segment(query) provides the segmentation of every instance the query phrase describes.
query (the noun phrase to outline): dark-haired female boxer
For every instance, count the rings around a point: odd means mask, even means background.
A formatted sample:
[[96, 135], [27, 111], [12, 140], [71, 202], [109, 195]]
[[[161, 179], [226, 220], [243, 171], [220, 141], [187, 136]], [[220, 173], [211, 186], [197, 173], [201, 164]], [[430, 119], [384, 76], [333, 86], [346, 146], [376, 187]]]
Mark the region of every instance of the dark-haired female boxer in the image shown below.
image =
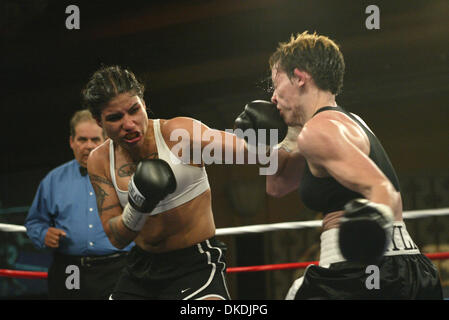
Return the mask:
[[[88, 160], [88, 171], [96, 193], [98, 209], [106, 233], [114, 246], [122, 247], [134, 240], [136, 245], [128, 256], [127, 265], [110, 299], [229, 299], [225, 276], [225, 245], [215, 238], [215, 226], [211, 203], [211, 192], [203, 160], [195, 161], [196, 152], [202, 152], [207, 148], [221, 151], [223, 157], [230, 152], [233, 157], [246, 150], [245, 141], [232, 133], [211, 129], [194, 119], [181, 117], [166, 120], [158, 119], [149, 119], [143, 97], [144, 87], [129, 70], [116, 66], [102, 68], [93, 74], [83, 91], [83, 100], [109, 138], [91, 154]], [[286, 127], [274, 106], [270, 104], [271, 112], [277, 114], [286, 132]]]

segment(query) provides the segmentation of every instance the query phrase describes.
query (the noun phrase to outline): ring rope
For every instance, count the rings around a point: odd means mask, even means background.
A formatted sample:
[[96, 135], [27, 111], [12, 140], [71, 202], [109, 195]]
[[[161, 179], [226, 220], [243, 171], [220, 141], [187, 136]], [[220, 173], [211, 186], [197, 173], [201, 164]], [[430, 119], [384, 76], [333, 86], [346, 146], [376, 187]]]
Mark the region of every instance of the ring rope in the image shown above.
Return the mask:
[[[222, 228], [216, 230], [216, 236], [232, 235], [250, 233], [258, 233], [279, 230], [294, 229], [298, 229], [310, 227], [321, 227], [322, 223], [322, 220], [310, 220], [312, 221], [289, 222], [270, 224], [263, 224], [247, 226], [228, 228]], [[438, 209], [417, 210], [411, 211], [407, 211], [403, 212], [403, 219], [412, 219], [428, 217], [435, 216], [442, 216], [449, 215], [449, 208], [440, 208]]]
[[0, 223], [0, 231], [5, 232], [26, 232], [26, 228], [24, 226], [9, 224]]
[[27, 279], [46, 279], [48, 274], [47, 272], [26, 271], [16, 270], [4, 269], [0, 269], [0, 277], [16, 278]]
[[[297, 269], [303, 269], [312, 264], [314, 265], [318, 265], [320, 261], [312, 261], [310, 262], [284, 263], [282, 264], [272, 264], [255, 266], [235, 267], [227, 268], [227, 273], [246, 272], [252, 272], [274, 270]], [[436, 253], [431, 253], [423, 254], [432, 260], [442, 260], [449, 259], [449, 252], [440, 252]]]
[[[310, 220], [312, 221], [289, 222], [270, 224], [264, 224], [245, 226], [240, 227], [222, 228], [216, 229], [216, 235], [218, 236], [233, 235], [249, 233], [259, 233], [271, 231], [307, 228], [316, 227], [321, 227], [322, 223], [322, 220]], [[432, 209], [408, 211], [403, 212], [403, 219], [412, 219], [436, 216], [442, 216], [449, 215], [449, 208], [440, 208], [438, 209]], [[0, 223], [0, 231], [7, 232], [26, 232], [26, 228], [24, 226]]]
[[[312, 221], [289, 222], [270, 224], [264, 224], [230, 228], [223, 228], [215, 230], [217, 236], [251, 233], [258, 233], [277, 230], [296, 229], [315, 227], [320, 227], [322, 224], [322, 220], [310, 220]], [[273, 270], [294, 269], [305, 268], [309, 265], [313, 264], [317, 265], [319, 261], [313, 261], [309, 262], [287, 263], [255, 266], [237, 267], [227, 268], [227, 273], [264, 271]], [[29, 279], [43, 279], [47, 278], [47, 272], [24, 271], [16, 270], [0, 269], [0, 277], [5, 277]], [[404, 219], [413, 219], [427, 217], [449, 215], [449, 208], [441, 208], [439, 209], [405, 211], [403, 214]], [[7, 232], [27, 232], [24, 226], [0, 223], [0, 231]], [[424, 254], [430, 259], [434, 260], [449, 259], [449, 252], [436, 253]]]
[[[274, 270], [297, 269], [303, 269], [312, 264], [317, 265], [320, 263], [317, 261], [311, 261], [309, 262], [286, 263], [278, 264], [273, 264], [254, 266], [235, 267], [227, 268], [226, 272], [229, 273], [248, 272], [269, 271]], [[18, 270], [0, 269], [0, 277], [18, 278], [27, 279], [47, 279], [47, 272], [25, 271]], [[449, 259], [449, 252], [440, 252], [434, 253], [423, 254], [432, 260], [440, 260]]]

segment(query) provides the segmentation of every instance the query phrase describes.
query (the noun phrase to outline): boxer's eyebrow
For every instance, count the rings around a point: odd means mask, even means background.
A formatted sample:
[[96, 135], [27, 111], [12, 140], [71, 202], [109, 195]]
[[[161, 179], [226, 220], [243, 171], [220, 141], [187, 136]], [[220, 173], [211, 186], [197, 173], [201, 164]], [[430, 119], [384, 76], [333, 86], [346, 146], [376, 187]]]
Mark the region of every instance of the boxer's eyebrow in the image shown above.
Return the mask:
[[108, 121], [116, 121], [122, 118], [123, 116], [122, 112], [114, 112], [116, 113], [112, 113], [105, 116], [105, 120]]

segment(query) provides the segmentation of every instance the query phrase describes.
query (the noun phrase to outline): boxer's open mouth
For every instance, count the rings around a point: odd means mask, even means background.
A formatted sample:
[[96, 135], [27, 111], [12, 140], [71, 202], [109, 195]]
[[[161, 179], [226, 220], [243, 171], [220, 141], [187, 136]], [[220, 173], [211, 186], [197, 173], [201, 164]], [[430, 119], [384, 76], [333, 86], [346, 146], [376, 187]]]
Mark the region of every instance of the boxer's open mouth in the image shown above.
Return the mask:
[[130, 143], [134, 143], [138, 142], [141, 138], [139, 132], [133, 132], [125, 135], [124, 138], [125, 142]]

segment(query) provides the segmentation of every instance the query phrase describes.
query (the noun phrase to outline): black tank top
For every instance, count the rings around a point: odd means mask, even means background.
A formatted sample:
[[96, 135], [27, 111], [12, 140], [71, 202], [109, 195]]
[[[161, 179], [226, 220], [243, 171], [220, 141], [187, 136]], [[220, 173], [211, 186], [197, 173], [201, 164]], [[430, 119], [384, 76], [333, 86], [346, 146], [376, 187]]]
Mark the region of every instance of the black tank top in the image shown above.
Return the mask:
[[[350, 200], [358, 198], [364, 198], [364, 196], [345, 187], [339, 183], [332, 177], [319, 178], [314, 176], [311, 172], [307, 162], [300, 182], [299, 193], [305, 206], [315, 211], [322, 212], [325, 214], [336, 211], [343, 210], [344, 205]], [[323, 107], [316, 112], [313, 116], [320, 112], [331, 110], [344, 113], [359, 125], [368, 137], [370, 145], [370, 150], [369, 157], [379, 168], [383, 172], [393, 185], [398, 192], [400, 189], [399, 182], [395, 171], [384, 149], [379, 141], [373, 133], [353, 115], [340, 107]]]

